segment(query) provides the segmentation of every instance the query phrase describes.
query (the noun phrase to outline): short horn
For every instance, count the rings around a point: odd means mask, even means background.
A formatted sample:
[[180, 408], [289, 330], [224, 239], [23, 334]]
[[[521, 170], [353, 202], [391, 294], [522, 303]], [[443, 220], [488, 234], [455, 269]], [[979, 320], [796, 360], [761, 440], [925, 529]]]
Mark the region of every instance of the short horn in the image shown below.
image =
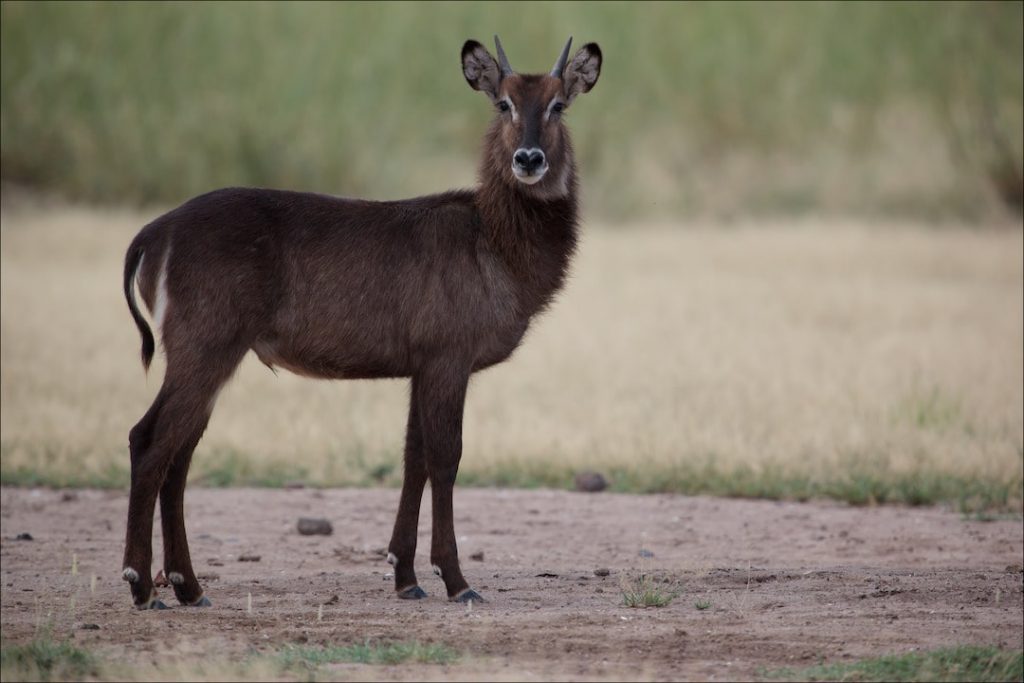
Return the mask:
[[497, 35], [495, 35], [494, 39], [498, 56], [500, 70], [503, 78], [512, 75], [513, 71], [509, 63], [500, 41]]
[[550, 75], [554, 77], [561, 78], [568, 58], [570, 48], [573, 38], [570, 36], [558, 60], [552, 70]]

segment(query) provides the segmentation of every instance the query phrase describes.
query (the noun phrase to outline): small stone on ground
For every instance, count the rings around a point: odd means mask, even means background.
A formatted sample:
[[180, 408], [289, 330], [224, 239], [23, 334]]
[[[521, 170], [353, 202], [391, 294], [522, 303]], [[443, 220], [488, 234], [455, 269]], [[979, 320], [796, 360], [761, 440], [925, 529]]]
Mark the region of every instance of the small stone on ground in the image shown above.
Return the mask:
[[334, 532], [331, 524], [327, 519], [319, 518], [309, 518], [303, 517], [298, 520], [298, 532], [303, 535], [330, 535]]
[[608, 483], [604, 476], [597, 472], [591, 471], [584, 471], [577, 474], [575, 478], [575, 487], [577, 491], [588, 492], [600, 492], [607, 488]]

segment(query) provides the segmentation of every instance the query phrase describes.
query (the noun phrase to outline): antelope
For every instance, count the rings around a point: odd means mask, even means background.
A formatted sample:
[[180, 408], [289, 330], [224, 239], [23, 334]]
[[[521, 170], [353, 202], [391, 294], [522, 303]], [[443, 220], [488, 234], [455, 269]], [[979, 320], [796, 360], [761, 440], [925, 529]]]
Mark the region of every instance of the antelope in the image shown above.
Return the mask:
[[496, 37], [497, 61], [477, 40], [466, 41], [461, 50], [462, 72], [470, 87], [487, 95], [496, 111], [483, 140], [477, 187], [398, 201], [372, 201], [273, 189], [226, 188], [198, 196], [147, 224], [130, 243], [124, 263], [124, 294], [142, 340], [142, 365], [148, 371], [155, 349], [153, 334], [135, 299], [136, 286], [159, 332], [166, 357], [165, 377], [152, 405], [129, 433], [131, 483], [122, 576], [129, 584], [135, 608], [164, 609], [151, 575], [153, 520], [159, 496], [164, 548], [163, 575], [183, 606], [210, 606], [191, 564], [183, 514], [183, 496], [192, 455], [208, 424], [218, 394], [249, 350], [271, 369], [279, 367], [304, 376], [331, 379], [411, 378], [404, 451], [403, 483], [387, 559], [393, 567], [396, 594], [403, 599], [425, 598], [414, 571], [419, 512], [426, 481], [430, 482], [433, 515], [430, 561], [452, 602], [482, 601], [460, 570], [453, 520], [453, 489], [461, 457], [463, 410], [470, 375], [510, 357], [534, 317], [548, 306], [563, 284], [578, 234], [577, 172], [564, 114], [578, 95], [594, 88], [603, 58], [597, 43], [586, 44], [569, 60], [571, 36], [549, 74], [517, 74]]

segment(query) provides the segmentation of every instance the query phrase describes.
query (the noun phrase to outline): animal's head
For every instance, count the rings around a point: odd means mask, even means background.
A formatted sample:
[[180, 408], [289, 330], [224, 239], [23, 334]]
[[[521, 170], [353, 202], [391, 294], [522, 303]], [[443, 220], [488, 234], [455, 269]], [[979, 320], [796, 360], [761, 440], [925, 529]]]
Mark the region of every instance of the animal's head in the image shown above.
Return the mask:
[[463, 45], [461, 56], [464, 75], [471, 88], [486, 93], [496, 108], [496, 117], [490, 138], [489, 161], [504, 173], [510, 182], [534, 187], [536, 191], [554, 195], [565, 193], [571, 164], [571, 149], [562, 117], [578, 95], [592, 89], [599, 77], [602, 59], [601, 51], [596, 43], [587, 43], [569, 60], [570, 38], [549, 74], [519, 74], [513, 71], [496, 35], [497, 61], [478, 41], [470, 40]]

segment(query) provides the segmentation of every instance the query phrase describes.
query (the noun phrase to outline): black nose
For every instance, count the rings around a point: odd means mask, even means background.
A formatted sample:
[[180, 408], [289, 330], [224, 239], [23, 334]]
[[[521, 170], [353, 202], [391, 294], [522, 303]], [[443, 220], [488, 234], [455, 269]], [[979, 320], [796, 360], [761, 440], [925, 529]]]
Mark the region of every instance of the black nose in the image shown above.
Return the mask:
[[530, 150], [520, 149], [515, 152], [513, 159], [515, 164], [526, 172], [531, 173], [545, 164], [545, 154], [540, 150], [535, 148]]

